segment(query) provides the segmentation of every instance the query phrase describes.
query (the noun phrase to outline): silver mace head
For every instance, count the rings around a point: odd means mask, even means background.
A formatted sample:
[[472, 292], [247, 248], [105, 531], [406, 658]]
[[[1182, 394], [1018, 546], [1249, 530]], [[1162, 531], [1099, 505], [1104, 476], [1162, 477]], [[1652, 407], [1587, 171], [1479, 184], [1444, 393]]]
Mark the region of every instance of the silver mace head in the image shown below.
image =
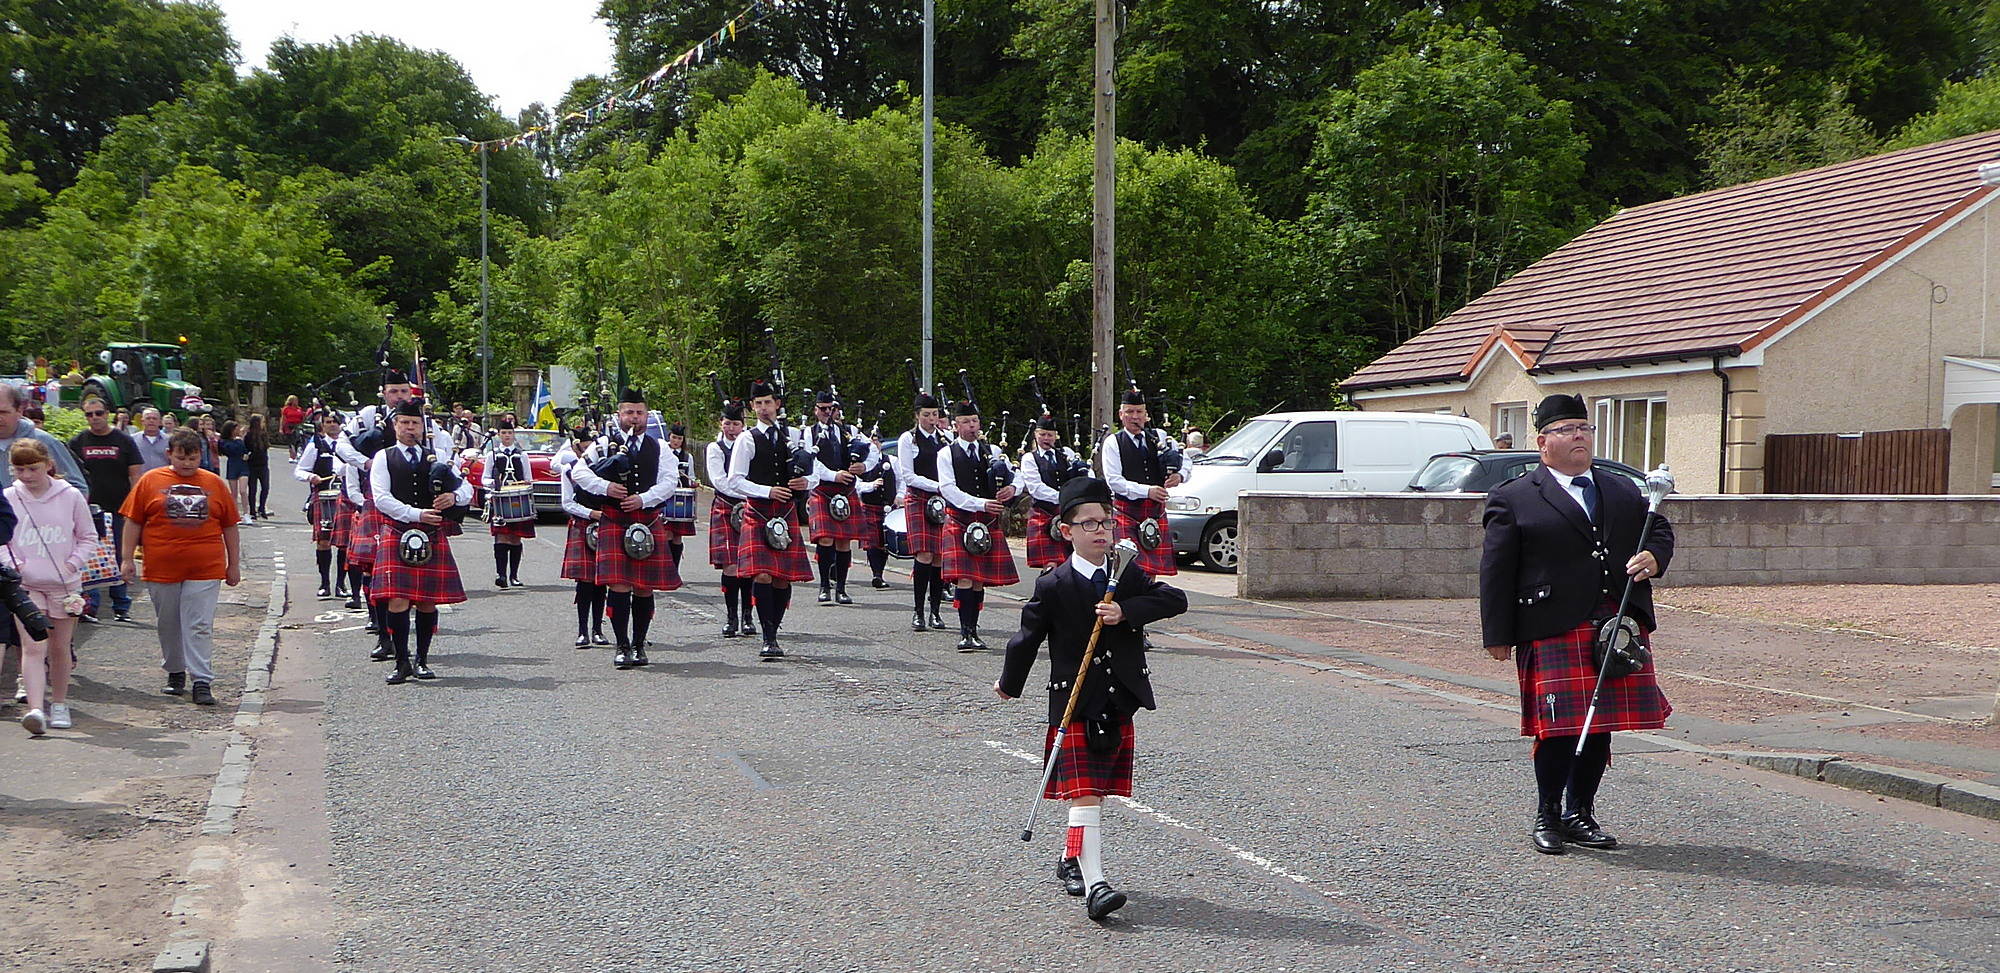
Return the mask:
[[1656, 510], [1663, 499], [1675, 489], [1675, 480], [1667, 465], [1663, 463], [1648, 474], [1645, 479], [1644, 491], [1647, 497], [1649, 510]]
[[1123, 563], [1139, 555], [1139, 548], [1130, 537], [1117, 541], [1107, 556], [1108, 566], [1108, 577], [1116, 578]]

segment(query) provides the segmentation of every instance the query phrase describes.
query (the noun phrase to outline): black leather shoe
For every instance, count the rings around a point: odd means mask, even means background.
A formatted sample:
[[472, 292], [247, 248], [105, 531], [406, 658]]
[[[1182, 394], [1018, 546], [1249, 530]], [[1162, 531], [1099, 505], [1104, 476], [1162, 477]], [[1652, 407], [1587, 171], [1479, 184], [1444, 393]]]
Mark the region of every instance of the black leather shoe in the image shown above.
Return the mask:
[[503, 590], [509, 587], [508, 580], [504, 577], [500, 576], [496, 576], [494, 583], [496, 587]]
[[400, 685], [408, 681], [411, 674], [409, 670], [398, 667], [385, 677], [385, 683], [389, 685]]
[[329, 587], [323, 584], [317, 588], [316, 597], [323, 599], [331, 597], [331, 593]]
[[524, 585], [517, 576], [511, 576], [510, 574], [509, 582], [512, 587], [523, 587]]
[[741, 617], [739, 625], [742, 637], [748, 638], [755, 637], [758, 630], [758, 625], [751, 610], [746, 608]]
[[586, 634], [580, 634], [575, 638], [574, 647], [578, 649], [585, 649], [590, 647], [590, 637]]
[[1066, 893], [1071, 896], [1082, 897], [1087, 891], [1078, 861], [1074, 858], [1063, 858], [1056, 868], [1056, 874]]
[[213, 706], [216, 702], [211, 690], [210, 683], [203, 681], [197, 680], [192, 682], [190, 694], [191, 702], [198, 705]]
[[885, 589], [889, 587], [888, 581], [878, 576], [871, 579], [871, 587], [878, 589]]
[[642, 667], [650, 665], [650, 661], [643, 646], [635, 648], [632, 655], [632, 665], [636, 667]]
[[1601, 849], [1610, 849], [1618, 847], [1618, 838], [1601, 830], [1595, 821], [1591, 809], [1587, 808], [1562, 816], [1562, 825], [1566, 840], [1570, 843], [1590, 848]]
[[171, 695], [180, 695], [185, 691], [186, 683], [186, 672], [169, 672], [164, 692]]
[[958, 651], [964, 653], [977, 651], [977, 646], [972, 635], [968, 632], [962, 631], [961, 637], [957, 643], [956, 647]]
[[822, 586], [817, 596], [817, 603], [824, 605], [832, 602], [832, 596], [830, 590]]
[[941, 631], [945, 629], [945, 625], [938, 610], [934, 607], [928, 615], [928, 624], [930, 628]]
[[387, 642], [378, 642], [370, 657], [371, 661], [386, 661], [393, 657], [393, 649]]
[[436, 674], [425, 662], [419, 662], [415, 664], [412, 675], [419, 680], [433, 680], [437, 678]]
[[1105, 882], [1099, 882], [1088, 890], [1086, 902], [1087, 914], [1093, 920], [1102, 920], [1126, 904], [1127, 900], [1125, 894], [1114, 889]]
[[613, 664], [616, 669], [623, 670], [631, 668], [632, 664], [631, 650], [626, 646], [620, 646], [614, 654]]
[[975, 628], [968, 634], [974, 650], [985, 650], [989, 647], [983, 641], [977, 629]]
[[842, 587], [837, 589], [834, 594], [834, 600], [837, 604], [844, 605], [850, 605], [854, 604], [853, 600]]
[[722, 632], [722, 637], [727, 638], [734, 638], [739, 636], [739, 628], [735, 617], [732, 615], [725, 619], [725, 621]]
[[600, 630], [593, 631], [592, 640], [592, 644], [598, 646], [608, 646], [612, 644], [612, 640]]
[[1565, 854], [1566, 832], [1557, 806], [1545, 804], [1538, 806], [1532, 837], [1533, 847], [1540, 853], [1554, 855]]
[[358, 593], [349, 592], [344, 607], [350, 609], [363, 609], [365, 605]]
[[912, 631], [921, 632], [927, 630], [926, 622], [922, 611], [913, 611], [911, 626]]
[[381, 634], [381, 630], [372, 617], [365, 624], [363, 629], [366, 634], [377, 635]]
[[335, 586], [333, 592], [333, 596], [341, 598], [347, 598], [351, 595], [347, 588], [345, 581], [338, 581]]
[[776, 641], [766, 641], [759, 653], [759, 659], [764, 660], [773, 660], [785, 658], [785, 653]]

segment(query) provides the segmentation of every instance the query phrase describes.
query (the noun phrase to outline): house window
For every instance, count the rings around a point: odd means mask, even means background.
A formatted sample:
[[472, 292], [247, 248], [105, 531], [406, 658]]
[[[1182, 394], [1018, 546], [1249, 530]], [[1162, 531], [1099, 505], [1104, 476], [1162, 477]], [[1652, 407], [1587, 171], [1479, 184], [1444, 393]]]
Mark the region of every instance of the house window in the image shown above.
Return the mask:
[[1529, 414], [1528, 405], [1524, 402], [1495, 404], [1493, 421], [1491, 426], [1493, 438], [1497, 440], [1504, 435], [1511, 435], [1516, 448], [1527, 448], [1532, 445], [1532, 435], [1528, 434]]
[[1649, 470], [1663, 462], [1666, 438], [1666, 399], [1664, 394], [1623, 398], [1599, 398], [1594, 404], [1595, 423], [1598, 427], [1597, 455], [1617, 460], [1641, 470]]

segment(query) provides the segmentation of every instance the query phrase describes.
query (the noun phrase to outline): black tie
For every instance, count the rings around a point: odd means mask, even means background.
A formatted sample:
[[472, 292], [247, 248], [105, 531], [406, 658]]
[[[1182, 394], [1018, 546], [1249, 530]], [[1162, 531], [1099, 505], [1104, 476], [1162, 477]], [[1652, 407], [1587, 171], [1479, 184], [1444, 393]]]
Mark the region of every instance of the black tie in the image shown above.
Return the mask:
[[1585, 476], [1578, 476], [1573, 479], [1572, 483], [1581, 489], [1583, 496], [1583, 503], [1587, 516], [1593, 524], [1598, 523], [1599, 497], [1599, 491], [1592, 477]]
[[1093, 573], [1092, 580], [1094, 585], [1099, 599], [1101, 600], [1108, 587], [1108, 574], [1106, 568], [1099, 568]]
[[408, 462], [412, 465], [416, 465], [418, 458], [416, 447], [408, 447], [406, 450], [406, 455]]

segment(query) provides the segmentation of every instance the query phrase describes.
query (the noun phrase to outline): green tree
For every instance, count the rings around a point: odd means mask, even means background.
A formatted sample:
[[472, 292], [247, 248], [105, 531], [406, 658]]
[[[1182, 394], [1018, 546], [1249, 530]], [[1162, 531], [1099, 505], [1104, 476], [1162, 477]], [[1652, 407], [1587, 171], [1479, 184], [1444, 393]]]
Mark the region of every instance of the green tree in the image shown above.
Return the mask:
[[1749, 78], [1737, 78], [1712, 101], [1717, 122], [1694, 129], [1707, 187], [1727, 186], [1862, 157], [1880, 149], [1879, 141], [1849, 104], [1844, 86], [1830, 82], [1820, 102], [1804, 110], [1774, 101]]
[[1306, 231], [1326, 260], [1320, 272], [1341, 282], [1344, 299], [1366, 320], [1369, 334], [1387, 346], [1407, 339], [1562, 243], [1584, 215], [1576, 211], [1585, 140], [1574, 131], [1568, 103], [1544, 98], [1531, 82], [1523, 59], [1505, 49], [1495, 31], [1440, 29], [1418, 46], [1390, 55], [1358, 76], [1352, 89], [1334, 93], [1316, 145], [1315, 164], [1321, 185], [1306, 219]]
[[1939, 93], [1936, 109], [1911, 119], [1885, 143], [1884, 149], [1906, 148], [1988, 131], [2000, 128], [2000, 75], [1987, 75], [1947, 85]]

